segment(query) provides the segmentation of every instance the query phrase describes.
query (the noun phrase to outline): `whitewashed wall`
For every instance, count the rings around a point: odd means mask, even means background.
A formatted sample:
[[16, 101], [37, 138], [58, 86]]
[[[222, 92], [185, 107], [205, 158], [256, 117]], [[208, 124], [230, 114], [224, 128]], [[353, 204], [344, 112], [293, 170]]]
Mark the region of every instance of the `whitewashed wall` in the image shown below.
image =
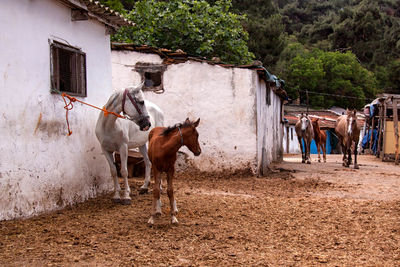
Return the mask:
[[0, 23], [2, 27], [0, 38], [0, 86], [2, 95], [0, 99], [0, 134], [1, 138], [0, 153], [0, 220], [28, 216], [59, 208], [71, 203], [82, 201], [105, 190], [110, 190], [112, 185], [105, 159], [102, 155], [94, 131], [98, 111], [77, 103], [70, 113], [70, 122], [73, 134], [68, 137], [66, 128], [64, 104], [60, 95], [50, 94], [50, 51], [49, 38], [81, 48], [86, 53], [87, 67], [87, 97], [83, 100], [102, 107], [112, 92], [109, 36], [105, 35], [105, 26], [93, 20], [72, 22], [70, 9], [53, 0], [32, 1], [28, 0], [2, 0], [0, 10]]
[[[283, 144], [284, 153], [292, 153], [294, 154], [301, 153], [300, 147], [294, 125], [289, 125], [289, 133], [287, 133], [287, 129], [286, 126], [284, 127]], [[289, 135], [289, 151], [286, 151], [287, 147], [287, 135]], [[293, 131], [293, 140], [291, 137], [291, 131]]]
[[[202, 154], [196, 158], [185, 148], [181, 150], [190, 155], [194, 165], [202, 171], [211, 171], [229, 169], [240, 169], [249, 167], [256, 172], [257, 143], [256, 122], [256, 85], [255, 81], [258, 77], [255, 71], [236, 68], [228, 68], [192, 61], [180, 64], [170, 65], [164, 73], [163, 81], [165, 92], [161, 94], [146, 92], [146, 98], [161, 107], [165, 114], [166, 125], [171, 125], [184, 121], [186, 117], [193, 119], [201, 118], [201, 122], [198, 128], [200, 144], [202, 148]], [[123, 51], [112, 51], [113, 88], [119, 89], [141, 82], [139, 74], [132, 70], [133, 66], [138, 62], [161, 63], [161, 58], [157, 55]]]
[[[259, 173], [264, 174], [268, 173], [268, 165], [274, 161], [278, 161], [282, 158], [283, 154], [282, 140], [283, 136], [282, 111], [282, 100], [271, 90], [266, 88], [266, 83], [262, 80], [258, 80], [257, 93], [257, 145], [258, 149], [257, 154]], [[267, 102], [267, 94], [269, 95], [270, 102]]]

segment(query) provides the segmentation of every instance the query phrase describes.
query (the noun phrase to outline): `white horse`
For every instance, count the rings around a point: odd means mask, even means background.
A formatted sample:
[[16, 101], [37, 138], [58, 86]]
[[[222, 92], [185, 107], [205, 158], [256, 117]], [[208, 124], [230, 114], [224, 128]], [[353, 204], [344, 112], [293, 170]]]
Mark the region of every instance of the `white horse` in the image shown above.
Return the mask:
[[[153, 103], [144, 100], [144, 96], [140, 86], [136, 87], [129, 87], [123, 91], [119, 91], [112, 94], [104, 107], [109, 111], [119, 114], [122, 112], [130, 120], [120, 119], [113, 115], [101, 112], [97, 121], [95, 133], [100, 143], [103, 152], [109, 164], [111, 173], [114, 180], [114, 188], [115, 192], [113, 198], [114, 202], [125, 204], [127, 205], [131, 203], [130, 190], [127, 177], [128, 177], [127, 165], [128, 149], [134, 148], [138, 148], [143, 156], [145, 164], [145, 181], [140, 189], [141, 193], [147, 192], [150, 181], [151, 163], [148, 158], [147, 149], [148, 134], [152, 128], [159, 126], [163, 126], [164, 120], [164, 115], [160, 108]], [[113, 152], [119, 152], [121, 160], [121, 167], [120, 172], [122, 177], [124, 178], [125, 188], [124, 194], [121, 201], [120, 193], [121, 189], [119, 185], [116, 166], [114, 162]]]

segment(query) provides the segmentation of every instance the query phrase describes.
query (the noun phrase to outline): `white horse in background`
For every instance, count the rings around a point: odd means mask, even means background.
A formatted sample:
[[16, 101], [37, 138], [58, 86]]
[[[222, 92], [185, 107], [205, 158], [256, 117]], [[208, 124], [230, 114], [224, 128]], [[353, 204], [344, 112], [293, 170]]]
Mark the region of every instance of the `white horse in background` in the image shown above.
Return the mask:
[[[128, 150], [134, 148], [138, 148], [143, 156], [145, 165], [145, 179], [144, 183], [140, 189], [141, 193], [147, 192], [150, 181], [151, 163], [148, 157], [147, 148], [148, 135], [151, 129], [159, 126], [163, 126], [164, 122], [164, 115], [160, 108], [153, 103], [149, 101], [144, 100], [144, 95], [141, 89], [142, 85], [135, 87], [130, 87], [122, 91], [118, 91], [112, 94], [104, 107], [109, 111], [119, 114], [122, 112], [129, 120], [121, 119], [111, 114], [106, 114], [102, 111], [98, 118], [95, 131], [103, 152], [109, 164], [111, 173], [114, 180], [114, 194], [113, 198], [114, 202], [125, 204], [127, 205], [131, 203], [127, 166]], [[121, 189], [119, 185], [116, 166], [114, 162], [113, 152], [119, 152], [121, 160], [121, 167], [120, 172], [122, 177], [124, 178], [125, 188], [124, 194], [121, 201], [120, 193]]]

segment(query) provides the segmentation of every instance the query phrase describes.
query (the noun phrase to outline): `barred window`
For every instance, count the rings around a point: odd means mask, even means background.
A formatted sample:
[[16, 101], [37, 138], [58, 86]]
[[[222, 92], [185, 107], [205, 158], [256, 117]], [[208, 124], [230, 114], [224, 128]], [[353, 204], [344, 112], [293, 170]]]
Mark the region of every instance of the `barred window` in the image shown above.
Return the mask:
[[53, 42], [50, 47], [51, 47], [51, 91], [55, 93], [65, 92], [71, 95], [87, 97], [86, 82], [86, 55], [80, 49], [57, 42]]

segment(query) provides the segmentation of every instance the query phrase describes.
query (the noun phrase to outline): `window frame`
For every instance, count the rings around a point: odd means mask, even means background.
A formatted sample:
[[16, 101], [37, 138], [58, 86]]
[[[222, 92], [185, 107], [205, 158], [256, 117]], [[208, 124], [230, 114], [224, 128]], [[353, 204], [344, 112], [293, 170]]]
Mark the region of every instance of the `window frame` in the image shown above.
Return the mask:
[[[64, 44], [55, 40], [50, 43], [50, 85], [50, 89], [51, 93], [56, 93], [58, 94], [63, 92], [67, 93], [72, 96], [87, 97], [87, 73], [86, 54], [79, 48]], [[69, 58], [71, 66], [70, 65], [71, 75], [70, 81], [71, 87], [69, 90], [62, 90], [60, 80], [61, 76], [60, 71], [60, 49], [72, 54]]]
[[[143, 86], [142, 90], [145, 91], [151, 91], [158, 94], [162, 94], [165, 90], [164, 89], [164, 84], [163, 80], [165, 69], [166, 71], [167, 66], [163, 64], [158, 64], [143, 62], [137, 62], [134, 67], [133, 70], [137, 72], [140, 75]], [[159, 85], [149, 86], [146, 84], [146, 80], [152, 80], [151, 78], [149, 79], [145, 76], [151, 76], [156, 74], [159, 75], [159, 79], [160, 83]]]

